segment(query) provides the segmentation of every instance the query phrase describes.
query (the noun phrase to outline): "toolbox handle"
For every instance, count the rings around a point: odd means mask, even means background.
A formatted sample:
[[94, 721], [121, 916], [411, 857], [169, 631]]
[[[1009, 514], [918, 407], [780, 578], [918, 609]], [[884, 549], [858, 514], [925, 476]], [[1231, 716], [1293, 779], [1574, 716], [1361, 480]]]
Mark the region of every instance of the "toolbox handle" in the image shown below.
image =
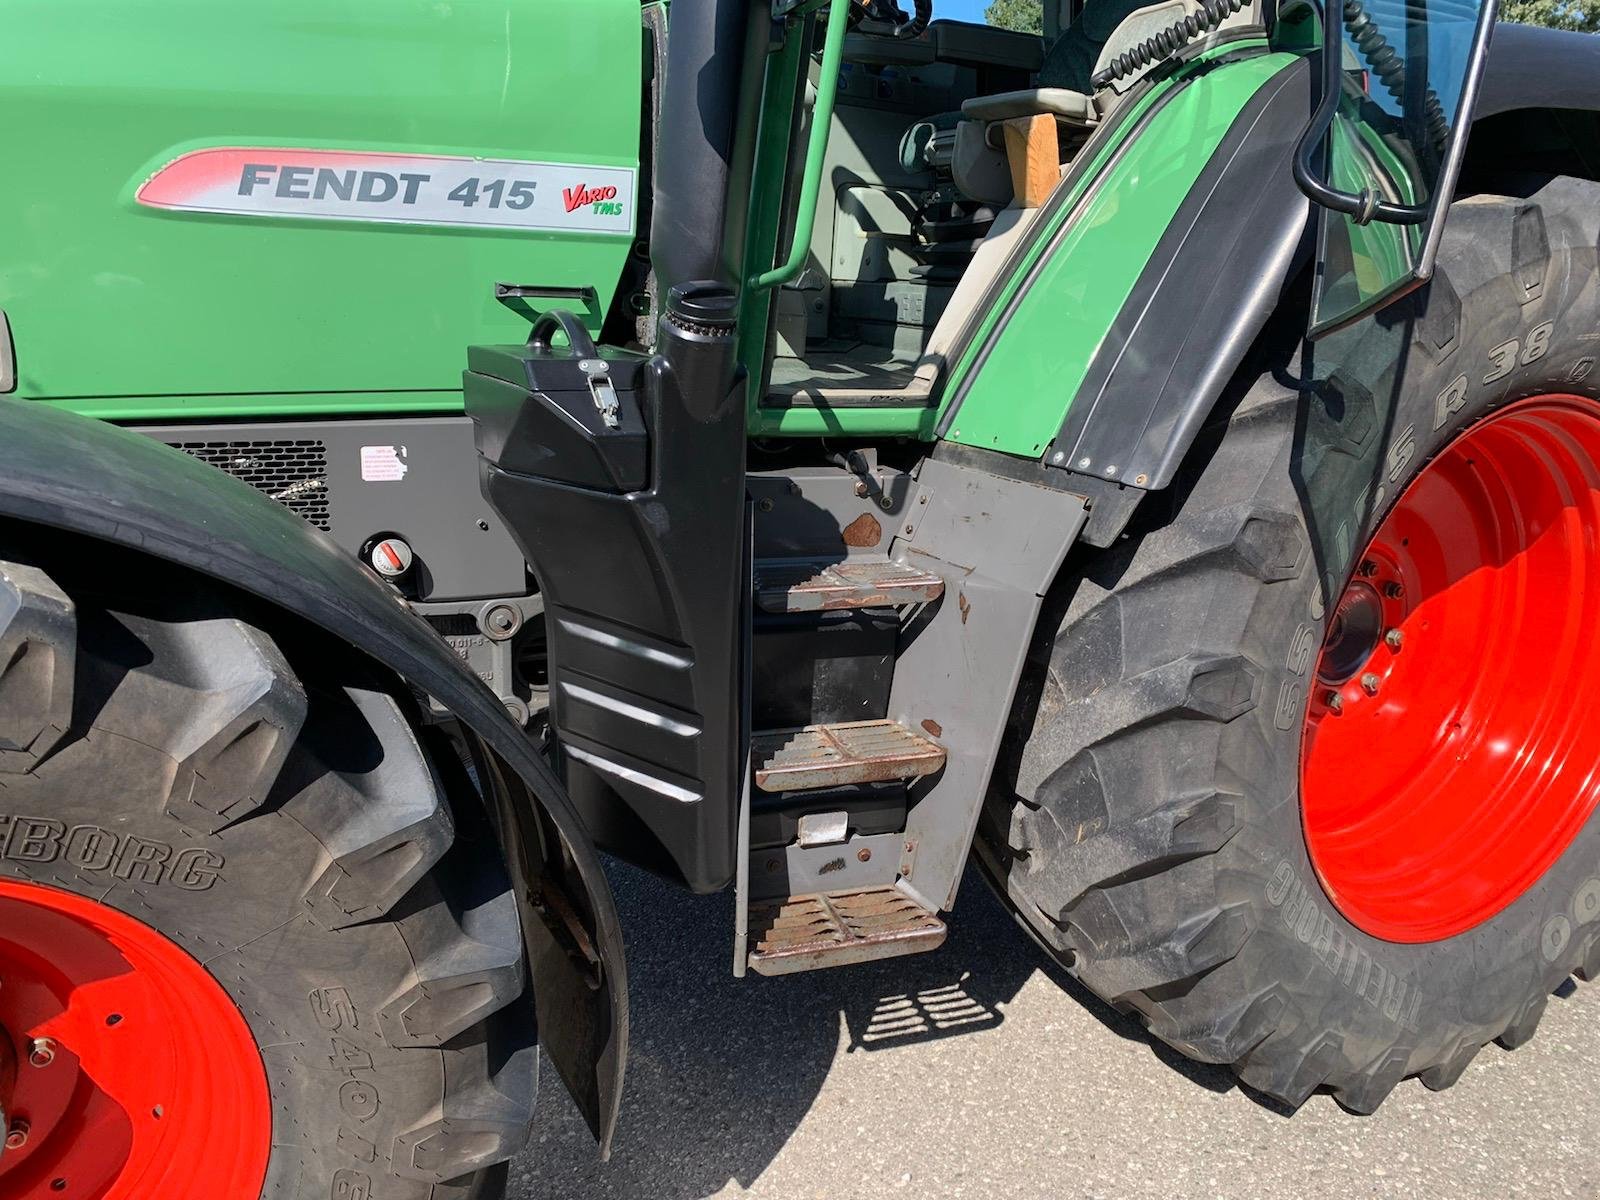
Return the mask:
[[529, 348], [541, 353], [552, 353], [551, 337], [558, 331], [564, 333], [569, 343], [568, 357], [584, 359], [595, 359], [599, 357], [596, 347], [586, 328], [574, 314], [564, 309], [554, 309], [542, 313], [534, 323], [527, 341]]

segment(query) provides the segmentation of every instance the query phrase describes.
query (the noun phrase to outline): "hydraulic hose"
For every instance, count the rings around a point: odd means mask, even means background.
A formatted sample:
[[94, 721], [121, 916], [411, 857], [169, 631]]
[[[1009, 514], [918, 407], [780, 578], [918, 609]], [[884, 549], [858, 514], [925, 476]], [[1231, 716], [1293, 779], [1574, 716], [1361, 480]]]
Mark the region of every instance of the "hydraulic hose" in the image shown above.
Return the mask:
[[1116, 56], [1110, 63], [1092, 76], [1091, 83], [1097, 91], [1151, 64], [1165, 59], [1178, 49], [1206, 33], [1211, 32], [1244, 7], [1245, 0], [1205, 0], [1199, 10], [1153, 35], [1126, 52]]
[[[1406, 72], [1404, 58], [1391, 44], [1362, 5], [1361, 0], [1343, 0], [1342, 11], [1344, 25], [1356, 47], [1372, 72], [1398, 103], [1406, 104]], [[1428, 134], [1436, 147], [1443, 147], [1449, 136], [1450, 129], [1437, 94], [1431, 86], [1424, 91], [1424, 119]]]

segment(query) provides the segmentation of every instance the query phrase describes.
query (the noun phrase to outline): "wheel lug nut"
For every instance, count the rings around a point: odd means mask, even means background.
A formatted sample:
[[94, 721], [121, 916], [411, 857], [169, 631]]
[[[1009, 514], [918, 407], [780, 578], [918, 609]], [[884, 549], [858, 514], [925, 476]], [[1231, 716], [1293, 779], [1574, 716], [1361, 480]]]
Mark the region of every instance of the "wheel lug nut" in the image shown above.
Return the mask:
[[1364, 691], [1369, 695], [1375, 695], [1378, 693], [1381, 681], [1379, 675], [1369, 672], [1361, 676], [1360, 683]]
[[1398, 629], [1391, 629], [1386, 632], [1384, 639], [1385, 643], [1392, 652], [1399, 653], [1403, 646], [1404, 638], [1402, 631]]
[[1402, 585], [1398, 582], [1392, 582], [1384, 584], [1383, 592], [1386, 597], [1392, 599], [1400, 599], [1404, 594], [1404, 590]]
[[5, 1137], [5, 1147], [9, 1150], [20, 1150], [28, 1143], [30, 1132], [30, 1127], [27, 1121], [19, 1119], [13, 1121]]
[[56, 1053], [56, 1042], [50, 1038], [37, 1038], [32, 1041], [29, 1052], [29, 1064], [37, 1068], [49, 1067], [55, 1059]]
[[1377, 563], [1371, 560], [1364, 560], [1359, 567], [1359, 574], [1364, 577], [1370, 577], [1377, 573], [1378, 567]]
[[1338, 691], [1329, 691], [1324, 698], [1324, 702], [1329, 711], [1336, 715], [1342, 713], [1343, 705], [1342, 697]]

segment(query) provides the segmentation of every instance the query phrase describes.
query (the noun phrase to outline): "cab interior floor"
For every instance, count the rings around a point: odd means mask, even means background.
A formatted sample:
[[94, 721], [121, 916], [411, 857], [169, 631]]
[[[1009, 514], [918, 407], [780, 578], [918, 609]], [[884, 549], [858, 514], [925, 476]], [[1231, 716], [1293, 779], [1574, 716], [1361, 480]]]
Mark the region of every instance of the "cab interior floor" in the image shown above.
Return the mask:
[[903, 404], [925, 403], [931, 396], [939, 363], [925, 355], [910, 358], [888, 346], [863, 342], [830, 341], [808, 348], [805, 360], [780, 355], [774, 361], [768, 395], [771, 406], [780, 407], [799, 401], [847, 400], [853, 396], [872, 397], [882, 404], [884, 395], [892, 392]]

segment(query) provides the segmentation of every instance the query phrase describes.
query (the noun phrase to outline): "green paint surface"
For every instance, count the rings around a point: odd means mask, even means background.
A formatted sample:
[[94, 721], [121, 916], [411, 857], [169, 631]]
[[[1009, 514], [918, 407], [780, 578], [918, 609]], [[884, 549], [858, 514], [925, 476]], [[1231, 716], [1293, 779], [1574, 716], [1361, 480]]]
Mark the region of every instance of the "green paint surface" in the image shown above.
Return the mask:
[[[1115, 161], [1088, 173], [1052, 228], [1033, 233], [1034, 252], [1025, 259], [945, 388], [947, 398], [965, 391], [949, 440], [1028, 457], [1039, 457], [1059, 427], [1111, 325], [1176, 212], [1241, 110], [1258, 90], [1296, 60], [1291, 54], [1265, 54], [1215, 66], [1188, 87], [1167, 81], [1143, 102], [1151, 106], [1168, 90], [1178, 87]], [[1044, 261], [1008, 319], [1001, 315], [1036, 262]], [[989, 353], [979, 363], [976, 352], [993, 338]], [[1109, 160], [1113, 147], [1100, 151]]]
[[[808, 47], [814, 24], [805, 13], [791, 19], [782, 47], [766, 57], [761, 116], [752, 171], [753, 183], [746, 220], [746, 248], [742, 274], [745, 278], [762, 273], [773, 267], [782, 226], [791, 154], [791, 131], [794, 126], [798, 82], [809, 61]], [[748, 372], [747, 417], [752, 434], [772, 433], [759, 406], [767, 369], [768, 337], [774, 302], [774, 290], [746, 286], [741, 293], [737, 356]]]
[[285, 0], [248, 4], [195, 0], [9, 0], [0, 48], [0, 111], [6, 115], [6, 187], [0, 190], [0, 300], [14, 331], [22, 397], [57, 400], [119, 420], [460, 408], [459, 380], [468, 344], [523, 340], [528, 323], [491, 297], [494, 283], [597, 287], [603, 314], [631, 245], [627, 236], [211, 215], [157, 210], [134, 203], [145, 177], [184, 151], [219, 145], [452, 155], [618, 167], [638, 166], [642, 69], [639, 0]]

